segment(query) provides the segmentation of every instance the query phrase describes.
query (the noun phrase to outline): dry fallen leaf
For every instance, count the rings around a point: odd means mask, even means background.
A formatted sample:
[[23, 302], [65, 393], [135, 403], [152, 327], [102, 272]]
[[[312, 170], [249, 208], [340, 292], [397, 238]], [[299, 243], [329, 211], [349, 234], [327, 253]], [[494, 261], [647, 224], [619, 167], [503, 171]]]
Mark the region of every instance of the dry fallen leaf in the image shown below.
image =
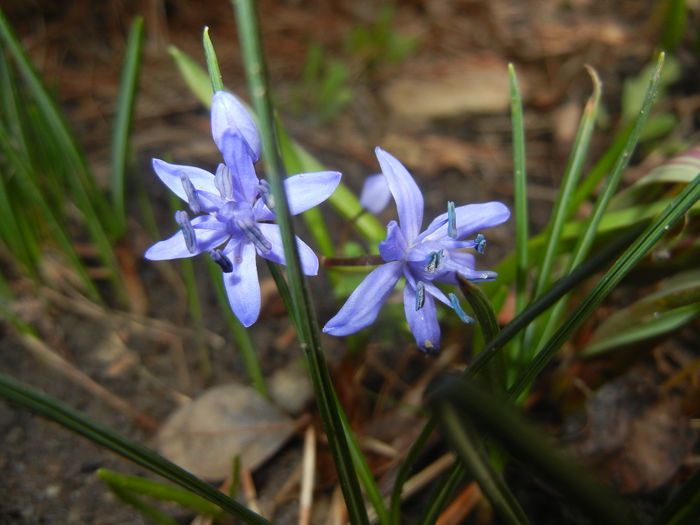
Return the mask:
[[251, 388], [236, 384], [226, 384], [209, 389], [191, 402], [175, 411], [163, 425], [156, 436], [157, 450], [166, 457], [198, 476], [208, 480], [222, 479], [230, 474], [234, 456], [239, 455], [243, 465], [252, 471], [275, 453], [295, 431], [294, 421]]
[[587, 402], [587, 424], [574, 444], [574, 451], [585, 461], [596, 465], [598, 471], [622, 493], [649, 492], [665, 484], [673, 475], [692, 451], [697, 435], [682, 412], [680, 397], [662, 395], [658, 386], [643, 373], [633, 371], [604, 385]]

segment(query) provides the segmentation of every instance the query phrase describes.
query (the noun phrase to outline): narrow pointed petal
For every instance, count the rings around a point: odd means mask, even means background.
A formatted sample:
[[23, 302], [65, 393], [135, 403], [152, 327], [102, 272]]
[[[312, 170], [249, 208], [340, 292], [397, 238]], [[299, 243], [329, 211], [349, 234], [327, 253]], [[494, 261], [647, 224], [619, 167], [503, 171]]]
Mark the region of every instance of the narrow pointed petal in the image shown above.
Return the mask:
[[404, 166], [397, 159], [387, 152], [378, 147], [374, 149], [386, 180], [396, 203], [401, 228], [408, 242], [412, 243], [419, 233], [422, 224], [424, 203], [422, 194], [413, 178]]
[[407, 244], [405, 237], [397, 222], [392, 220], [387, 226], [387, 238], [379, 243], [379, 251], [383, 259], [387, 262], [403, 259], [406, 254]]
[[[505, 222], [510, 217], [510, 211], [506, 205], [500, 202], [494, 201], [485, 203], [465, 205], [455, 208], [456, 219], [457, 239], [459, 239], [470, 236], [482, 230], [497, 226]], [[419, 240], [434, 240], [448, 237], [448, 214], [444, 213], [435, 218], [424, 232], [419, 236]]]
[[[269, 252], [263, 253], [258, 249], [258, 253], [261, 257], [280, 264], [286, 264], [283, 245], [279, 226], [275, 224], [259, 223], [257, 225], [263, 235], [271, 243], [271, 248]], [[319, 266], [318, 258], [312, 249], [297, 236], [296, 240], [303, 273], [306, 275], [317, 275]]]
[[152, 166], [156, 174], [165, 185], [182, 200], [187, 202], [188, 198], [180, 176], [184, 175], [190, 180], [195, 190], [214, 192], [218, 192], [214, 183], [214, 175], [202, 169], [195, 167], [168, 163], [162, 160], [153, 158], [152, 161]]
[[224, 283], [230, 305], [234, 314], [245, 327], [251, 326], [258, 319], [261, 305], [261, 298], [254, 246], [248, 242], [241, 242], [232, 250], [225, 254], [233, 262], [233, 272], [223, 274]]
[[221, 150], [226, 166], [231, 172], [234, 198], [237, 200], [251, 203], [256, 195], [259, 182], [253, 164], [254, 160], [249, 153], [249, 149], [241, 138], [240, 134], [233, 132], [225, 132], [221, 139]]
[[386, 178], [383, 173], [371, 175], [366, 178], [364, 182], [359, 200], [363, 208], [373, 214], [379, 214], [385, 209], [391, 199], [391, 193]]
[[404, 308], [409, 327], [415, 338], [417, 344], [422, 351], [429, 353], [434, 353], [438, 351], [440, 347], [440, 328], [437, 319], [437, 312], [434, 298], [430, 293], [425, 295], [423, 306], [417, 311], [415, 307], [416, 301], [416, 287], [411, 284], [407, 281], [404, 291]]
[[212, 98], [211, 114], [212, 136], [219, 150], [224, 154], [223, 138], [225, 134], [237, 132], [242, 137], [249, 149], [254, 163], [258, 160], [261, 154], [261, 147], [260, 136], [256, 125], [251, 115], [233, 94], [223, 91], [217, 91]]
[[320, 172], [305, 173], [294, 175], [284, 180], [286, 194], [291, 215], [295, 215], [311, 208], [326, 200], [336, 190], [341, 178], [341, 173], [334, 171], [322, 171]]
[[450, 258], [445, 263], [440, 274], [434, 281], [447, 284], [458, 284], [456, 273], [471, 281], [476, 282], [486, 282], [494, 280], [498, 274], [492, 271], [475, 269], [475, 259], [473, 255], [469, 253], [459, 252], [450, 252]]
[[196, 248], [194, 252], [190, 252], [186, 245], [183, 233], [179, 231], [174, 235], [168, 239], [156, 243], [145, 252], [144, 257], [150, 260], [166, 260], [191, 257], [219, 246], [227, 239], [229, 235], [225, 230], [221, 229], [221, 223], [212, 217], [208, 216], [201, 216], [193, 219], [191, 223], [196, 233]]
[[323, 328], [323, 332], [333, 335], [340, 336], [354, 333], [368, 326], [374, 322], [383, 304], [401, 275], [403, 265], [399, 260], [379, 266], [371, 272], [366, 277], [350, 296], [340, 310]]

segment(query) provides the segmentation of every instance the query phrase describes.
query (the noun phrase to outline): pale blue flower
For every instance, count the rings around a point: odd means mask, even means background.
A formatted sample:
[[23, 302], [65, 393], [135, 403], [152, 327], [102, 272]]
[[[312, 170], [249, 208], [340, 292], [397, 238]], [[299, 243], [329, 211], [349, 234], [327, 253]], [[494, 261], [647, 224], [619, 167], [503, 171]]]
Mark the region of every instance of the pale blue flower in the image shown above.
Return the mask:
[[[186, 211], [177, 211], [174, 218], [181, 229], [170, 238], [155, 244], [146, 251], [145, 257], [151, 260], [163, 260], [190, 257], [206, 251], [222, 269], [225, 287], [232, 310], [244, 326], [251, 326], [259, 316], [261, 301], [256, 261], [256, 254], [275, 263], [285, 264], [281, 234], [278, 226], [269, 222], [275, 219], [273, 199], [266, 181], [258, 179], [253, 163], [260, 157], [260, 138], [252, 118], [237, 99], [230, 93], [219, 91], [213, 96], [211, 116], [213, 138], [224, 159], [214, 174], [196, 167], [172, 164], [154, 158], [152, 163], [155, 173], [167, 187], [188, 204], [191, 212], [197, 216], [191, 219]], [[324, 171], [294, 175], [284, 181], [290, 212], [298, 214], [324, 201], [333, 193], [341, 178], [340, 172]], [[318, 271], [318, 258], [308, 245], [296, 237], [303, 272], [307, 275], [316, 275]]]
[[373, 214], [379, 214], [384, 210], [391, 200], [391, 193], [387, 183], [386, 178], [382, 173], [371, 175], [366, 178], [361, 191], [359, 202], [363, 208]]
[[400, 222], [392, 221], [387, 225], [387, 237], [379, 246], [380, 255], [385, 262], [372, 271], [353, 292], [340, 310], [325, 326], [323, 332], [339, 336], [357, 332], [374, 322], [381, 307], [401, 277], [405, 277], [404, 296], [404, 310], [408, 324], [420, 349], [427, 352], [435, 352], [439, 349], [440, 335], [435, 299], [454, 309], [461, 319], [467, 322], [472, 321], [462, 310], [455, 294], [445, 295], [434, 283], [457, 284], [457, 274], [474, 282], [494, 280], [497, 276], [495, 272], [475, 270], [474, 255], [462, 250], [470, 248], [482, 253], [486, 241], [481, 233], [470, 240], [464, 240], [487, 228], [499, 225], [509, 218], [509, 209], [499, 201], [455, 207], [452, 203], [448, 203], [448, 212], [440, 215], [421, 233], [424, 204], [422, 195], [412, 176], [398, 160], [382, 149], [376, 148], [376, 154], [397, 208]]

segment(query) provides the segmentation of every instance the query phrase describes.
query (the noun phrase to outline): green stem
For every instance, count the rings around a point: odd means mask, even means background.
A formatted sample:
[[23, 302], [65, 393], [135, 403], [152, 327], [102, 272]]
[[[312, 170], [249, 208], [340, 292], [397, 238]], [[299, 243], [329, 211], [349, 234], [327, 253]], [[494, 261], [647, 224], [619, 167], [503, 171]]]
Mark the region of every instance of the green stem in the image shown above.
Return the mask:
[[259, 119], [262, 145], [266, 163], [266, 173], [276, 204], [276, 216], [282, 236], [291, 294], [291, 308], [296, 314], [301, 347], [307, 361], [315, 392], [320, 414], [322, 418], [346, 503], [350, 522], [354, 524], [368, 524], [368, 518], [340, 416], [338, 412], [341, 408], [335, 402], [335, 396], [328, 367], [320, 343], [320, 335], [311, 297], [302, 271], [296, 244], [294, 230], [283, 183], [286, 174], [279, 150], [273, 109], [270, 100], [255, 4], [252, 0], [233, 0], [233, 5], [237, 15], [237, 23], [247, 78], [253, 104]]

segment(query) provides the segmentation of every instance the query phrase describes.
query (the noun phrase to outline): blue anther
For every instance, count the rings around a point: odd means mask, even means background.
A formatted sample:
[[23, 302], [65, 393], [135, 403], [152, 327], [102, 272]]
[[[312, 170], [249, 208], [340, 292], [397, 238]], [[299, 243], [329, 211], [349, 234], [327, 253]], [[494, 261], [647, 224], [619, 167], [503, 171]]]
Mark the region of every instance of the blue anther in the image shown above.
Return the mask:
[[246, 236], [262, 253], [266, 254], [270, 252], [272, 248], [272, 245], [268, 239], [264, 236], [259, 228], [252, 219], [246, 218], [248, 219], [236, 219], [235, 224]]
[[274, 210], [275, 205], [274, 200], [269, 183], [265, 180], [261, 180], [257, 188], [258, 191], [265, 204], [270, 210]]
[[233, 270], [233, 265], [230, 259], [219, 249], [214, 248], [208, 252], [211, 258], [215, 263], [221, 267], [223, 273], [231, 273]]
[[189, 252], [194, 254], [197, 250], [197, 244], [195, 232], [188, 215], [185, 211], [180, 210], [175, 213], [175, 220], [183, 233], [185, 244]]
[[448, 236], [454, 239], [458, 238], [458, 232], [456, 224], [456, 218], [455, 205], [453, 201], [448, 201]]
[[477, 252], [477, 253], [482, 254], [484, 253], [486, 244], [486, 240], [484, 235], [482, 234], [478, 234], [475, 239], [474, 243], [475, 243], [474, 247]]
[[190, 179], [183, 173], [180, 174], [180, 179], [187, 198], [188, 203], [190, 208], [195, 215], [199, 214], [201, 211], [201, 204], [197, 195], [194, 187]]
[[444, 250], [438, 250], [430, 253], [430, 254], [426, 262], [425, 271], [429, 273], [434, 273], [438, 268], [440, 264], [442, 258], [444, 254]]
[[415, 310], [418, 311], [424, 306], [425, 298], [425, 286], [423, 282], [419, 281], [416, 286]]
[[462, 308], [460, 302], [458, 298], [454, 293], [451, 292], [447, 295], [453, 308], [457, 314], [460, 320], [466, 323], [473, 323], [474, 319], [467, 315]]
[[229, 168], [224, 164], [222, 163], [218, 165], [215, 175], [215, 185], [223, 199], [233, 200], [233, 185], [232, 176]]

